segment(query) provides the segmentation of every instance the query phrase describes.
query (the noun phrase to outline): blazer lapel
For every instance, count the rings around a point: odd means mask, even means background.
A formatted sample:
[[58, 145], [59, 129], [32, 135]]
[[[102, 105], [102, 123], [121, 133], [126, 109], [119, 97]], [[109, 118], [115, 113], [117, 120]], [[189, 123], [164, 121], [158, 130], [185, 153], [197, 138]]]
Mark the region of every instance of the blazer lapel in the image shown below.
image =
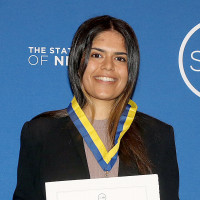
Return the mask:
[[[70, 118], [69, 126], [71, 130], [69, 132], [70, 134], [76, 149], [78, 152], [82, 161], [83, 165], [85, 169], [85, 178], [88, 179], [90, 178], [88, 166], [85, 152], [83, 141], [83, 139], [79, 132], [71, 120]], [[80, 167], [82, 167], [81, 165]]]

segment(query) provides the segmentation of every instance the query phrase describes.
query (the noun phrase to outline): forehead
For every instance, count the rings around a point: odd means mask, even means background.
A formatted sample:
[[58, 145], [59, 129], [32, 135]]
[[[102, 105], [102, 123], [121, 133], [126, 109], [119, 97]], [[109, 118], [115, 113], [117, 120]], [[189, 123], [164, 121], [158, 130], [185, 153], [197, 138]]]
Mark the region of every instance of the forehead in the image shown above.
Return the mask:
[[96, 46], [96, 45], [111, 47], [116, 48], [120, 48], [124, 50], [126, 49], [125, 46], [125, 40], [123, 36], [118, 32], [114, 30], [110, 30], [108, 31], [104, 31], [98, 34], [94, 39], [92, 43], [92, 47]]

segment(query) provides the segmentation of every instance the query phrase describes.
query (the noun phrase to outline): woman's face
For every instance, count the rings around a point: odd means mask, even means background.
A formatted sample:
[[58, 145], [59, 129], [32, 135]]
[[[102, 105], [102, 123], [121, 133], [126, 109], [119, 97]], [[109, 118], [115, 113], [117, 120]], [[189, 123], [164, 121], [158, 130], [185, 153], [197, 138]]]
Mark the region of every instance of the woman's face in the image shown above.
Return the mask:
[[119, 96], [123, 91], [126, 86], [128, 79], [127, 55], [124, 38], [119, 32], [113, 30], [107, 31], [102, 32], [95, 37], [93, 41], [89, 58], [87, 66], [83, 76], [82, 83], [84, 88], [91, 98], [100, 100], [104, 100], [108, 101], [113, 100]]

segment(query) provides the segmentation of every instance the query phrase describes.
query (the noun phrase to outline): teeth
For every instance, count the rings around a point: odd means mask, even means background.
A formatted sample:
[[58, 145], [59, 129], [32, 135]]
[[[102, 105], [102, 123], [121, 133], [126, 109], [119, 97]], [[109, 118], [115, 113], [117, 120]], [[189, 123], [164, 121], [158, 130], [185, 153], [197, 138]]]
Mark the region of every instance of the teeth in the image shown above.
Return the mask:
[[101, 80], [107, 82], [111, 81], [112, 82], [116, 81], [112, 78], [108, 77], [95, 77], [96, 79]]

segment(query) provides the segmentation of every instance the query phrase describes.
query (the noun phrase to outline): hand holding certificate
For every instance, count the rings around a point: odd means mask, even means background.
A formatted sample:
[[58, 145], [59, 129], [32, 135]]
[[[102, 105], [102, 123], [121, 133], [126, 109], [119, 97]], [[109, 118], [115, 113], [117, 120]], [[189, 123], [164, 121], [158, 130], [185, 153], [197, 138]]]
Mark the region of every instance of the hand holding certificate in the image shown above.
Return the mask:
[[50, 182], [46, 183], [46, 196], [47, 200], [81, 200], [123, 200], [121, 199], [130, 200], [160, 200], [159, 193], [158, 176], [154, 174], [155, 175], [148, 175], [132, 176], [122, 177], [108, 178], [92, 179], [78, 180], [68, 181]]

